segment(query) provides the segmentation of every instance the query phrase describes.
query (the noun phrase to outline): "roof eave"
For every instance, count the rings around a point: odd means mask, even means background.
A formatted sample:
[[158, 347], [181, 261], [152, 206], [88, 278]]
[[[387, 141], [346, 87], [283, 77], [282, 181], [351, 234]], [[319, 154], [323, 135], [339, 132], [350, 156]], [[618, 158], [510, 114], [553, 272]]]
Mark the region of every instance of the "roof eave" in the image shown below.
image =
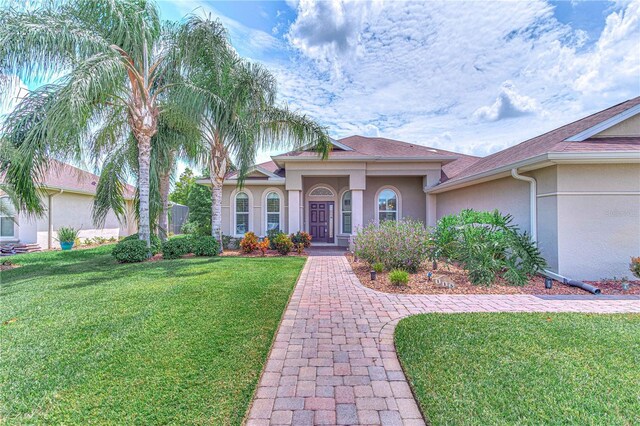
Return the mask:
[[422, 156], [410, 157], [394, 157], [372, 156], [363, 155], [361, 156], [355, 156], [331, 158], [324, 160], [318, 157], [306, 157], [284, 156], [273, 156], [272, 159], [279, 167], [284, 168], [285, 161], [302, 162], [319, 162], [323, 161], [330, 162], [351, 162], [355, 161], [376, 162], [436, 162], [444, 164], [447, 164], [458, 159], [458, 156], [430, 156], [426, 157]]

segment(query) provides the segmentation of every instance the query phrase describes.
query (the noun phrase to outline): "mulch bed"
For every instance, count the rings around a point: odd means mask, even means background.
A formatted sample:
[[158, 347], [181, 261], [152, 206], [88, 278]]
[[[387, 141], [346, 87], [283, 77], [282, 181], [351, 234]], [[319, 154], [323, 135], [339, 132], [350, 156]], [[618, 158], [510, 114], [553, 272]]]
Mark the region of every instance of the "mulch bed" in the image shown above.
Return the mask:
[[[554, 281], [552, 289], [544, 289], [544, 277], [534, 276], [526, 286], [511, 286], [501, 280], [488, 287], [475, 285], [470, 283], [464, 270], [453, 264], [438, 263], [438, 270], [433, 271], [432, 280], [428, 281], [427, 274], [431, 269], [431, 263], [422, 265], [416, 274], [410, 274], [408, 286], [399, 286], [390, 284], [387, 271], [378, 274], [375, 282], [370, 279], [370, 267], [365, 261], [355, 261], [351, 253], [346, 256], [353, 270], [363, 285], [374, 290], [390, 293], [415, 294], [509, 294], [564, 295], [589, 295], [589, 292]], [[603, 295], [627, 295], [640, 294], [640, 281], [630, 281], [630, 287], [628, 291], [623, 291], [621, 281], [606, 280], [594, 282], [590, 281], [586, 282], [599, 287]]]
[[[259, 250], [248, 254], [244, 253], [240, 250], [235, 250], [225, 249], [221, 255], [222, 256], [248, 257], [281, 257], [283, 256], [275, 250], [268, 250], [264, 256], [262, 254]], [[305, 252], [299, 254], [295, 251], [291, 251], [287, 256], [305, 257], [309, 255]]]

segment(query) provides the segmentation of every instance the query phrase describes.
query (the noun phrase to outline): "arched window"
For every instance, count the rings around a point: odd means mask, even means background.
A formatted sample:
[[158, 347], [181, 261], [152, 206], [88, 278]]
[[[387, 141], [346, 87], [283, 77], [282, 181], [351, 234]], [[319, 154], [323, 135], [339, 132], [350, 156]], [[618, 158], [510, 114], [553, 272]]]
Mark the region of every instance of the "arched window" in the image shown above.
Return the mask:
[[10, 200], [10, 198], [5, 196], [6, 197], [0, 197], [0, 238], [10, 238], [15, 237], [15, 211], [13, 205]]
[[342, 196], [341, 204], [342, 224], [342, 233], [347, 234], [352, 234], [352, 202], [351, 191], [345, 191]]
[[249, 199], [248, 195], [244, 192], [239, 192], [235, 198], [235, 231], [236, 235], [243, 235], [249, 231]]
[[266, 198], [266, 224], [267, 232], [273, 230], [280, 230], [280, 197], [278, 193], [274, 192], [269, 192]]
[[326, 187], [320, 186], [311, 191], [308, 195], [314, 197], [333, 196], [333, 192], [328, 188]]
[[391, 220], [396, 221], [398, 218], [398, 197], [395, 191], [391, 189], [384, 189], [379, 193], [378, 198], [378, 220], [381, 222], [387, 220]]

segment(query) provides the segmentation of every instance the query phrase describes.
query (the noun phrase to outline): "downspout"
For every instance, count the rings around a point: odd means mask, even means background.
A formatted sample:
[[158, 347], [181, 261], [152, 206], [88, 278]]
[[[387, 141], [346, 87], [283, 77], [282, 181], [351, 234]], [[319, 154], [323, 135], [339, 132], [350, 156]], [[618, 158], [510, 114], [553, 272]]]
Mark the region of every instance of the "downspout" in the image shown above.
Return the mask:
[[535, 178], [522, 175], [518, 174], [517, 168], [513, 168], [511, 171], [511, 175], [516, 179], [524, 181], [529, 182], [530, 186], [530, 232], [532, 241], [537, 244], [537, 195], [536, 182]]
[[56, 195], [60, 195], [65, 191], [61, 188], [58, 193], [51, 194], [50, 192], [48, 195], [48, 208], [47, 206], [48, 212], [48, 240], [47, 245], [49, 250], [52, 249], [53, 245], [52, 241], [53, 237], [53, 233], [52, 210], [52, 198]]
[[[516, 179], [529, 182], [530, 186], [530, 219], [531, 227], [530, 229], [532, 241], [537, 245], [537, 195], [536, 180], [531, 177], [520, 175], [516, 167], [511, 170], [511, 175]], [[565, 277], [548, 270], [544, 270], [544, 275], [570, 286], [577, 287], [597, 295], [601, 293], [601, 290], [596, 287], [577, 280]]]

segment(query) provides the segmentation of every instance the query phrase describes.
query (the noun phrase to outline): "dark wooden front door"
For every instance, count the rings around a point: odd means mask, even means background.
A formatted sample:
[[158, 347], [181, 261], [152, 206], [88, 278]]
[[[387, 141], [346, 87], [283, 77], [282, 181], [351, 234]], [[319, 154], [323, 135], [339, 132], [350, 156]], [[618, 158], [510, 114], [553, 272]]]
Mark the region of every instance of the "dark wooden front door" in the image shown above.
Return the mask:
[[333, 229], [334, 215], [333, 211], [334, 203], [332, 202], [313, 202], [309, 202], [309, 227], [312, 238], [312, 242], [329, 243], [333, 243], [334, 241]]

